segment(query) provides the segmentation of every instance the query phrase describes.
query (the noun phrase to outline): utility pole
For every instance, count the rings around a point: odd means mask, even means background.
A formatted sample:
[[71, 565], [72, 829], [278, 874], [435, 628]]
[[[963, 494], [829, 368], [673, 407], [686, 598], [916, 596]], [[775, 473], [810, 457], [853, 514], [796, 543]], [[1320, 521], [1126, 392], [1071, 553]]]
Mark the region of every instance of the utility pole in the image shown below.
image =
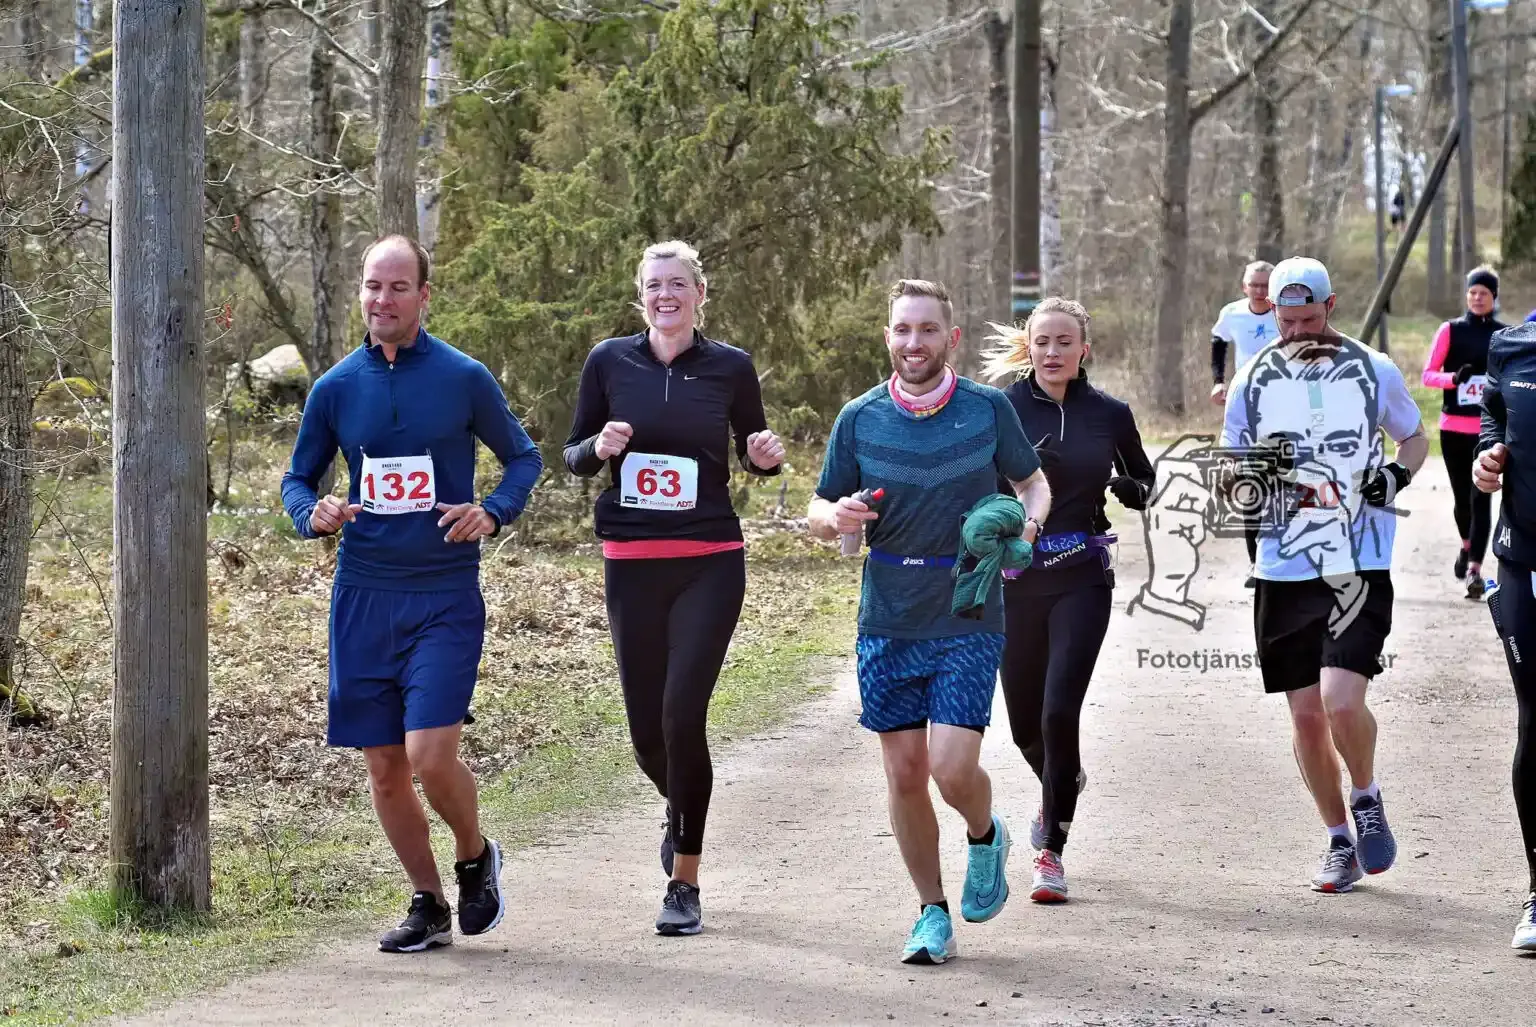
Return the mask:
[[112, 891], [159, 909], [208, 910], [210, 902], [207, 601], [203, 226], [204, 194], [204, 4], [175, 0], [117, 0], [114, 9], [111, 292], [114, 591], [114, 672], [110, 766], [110, 858]]
[[1014, 95], [1013, 114], [1012, 255], [1013, 275], [1011, 295], [1012, 317], [1016, 323], [1026, 319], [1041, 299], [1040, 236], [1040, 110], [1041, 28], [1040, 0], [1014, 0]]
[[1459, 207], [1461, 229], [1457, 234], [1460, 275], [1466, 275], [1477, 263], [1476, 224], [1474, 201], [1474, 180], [1475, 166], [1469, 91], [1470, 87], [1466, 0], [1449, 0], [1451, 12], [1451, 38], [1458, 137], [1459, 181], [1460, 188]]
[[[1376, 246], [1376, 271], [1378, 287], [1384, 278], [1387, 264], [1386, 252], [1384, 147], [1383, 143], [1384, 87], [1378, 83], [1374, 91], [1373, 127], [1374, 139], [1374, 179]], [[1386, 352], [1388, 346], [1387, 320], [1384, 314], [1380, 319], [1381, 349]]]

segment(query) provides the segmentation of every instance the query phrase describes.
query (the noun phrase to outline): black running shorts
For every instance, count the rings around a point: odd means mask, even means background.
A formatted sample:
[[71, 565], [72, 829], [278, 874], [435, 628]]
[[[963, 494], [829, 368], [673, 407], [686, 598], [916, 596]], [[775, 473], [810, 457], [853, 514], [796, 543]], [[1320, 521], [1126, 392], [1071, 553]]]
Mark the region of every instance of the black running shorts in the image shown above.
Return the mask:
[[[1255, 588], [1254, 619], [1258, 656], [1266, 694], [1294, 691], [1318, 683], [1322, 667], [1338, 667], [1372, 678], [1383, 671], [1383, 649], [1391, 628], [1393, 589], [1389, 571], [1361, 571], [1356, 583], [1338, 595], [1327, 580], [1281, 581], [1258, 580]], [[1359, 594], [1359, 585], [1364, 584], [1364, 595]]]

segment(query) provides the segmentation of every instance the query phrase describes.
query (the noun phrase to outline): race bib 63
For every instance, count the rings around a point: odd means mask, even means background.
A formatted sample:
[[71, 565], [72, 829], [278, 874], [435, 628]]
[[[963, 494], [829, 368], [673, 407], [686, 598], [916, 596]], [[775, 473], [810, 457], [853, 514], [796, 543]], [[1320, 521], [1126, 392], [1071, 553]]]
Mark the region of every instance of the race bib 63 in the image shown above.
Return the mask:
[[675, 456], [632, 452], [625, 457], [620, 474], [621, 506], [661, 510], [691, 510], [696, 506], [698, 469], [696, 460]]

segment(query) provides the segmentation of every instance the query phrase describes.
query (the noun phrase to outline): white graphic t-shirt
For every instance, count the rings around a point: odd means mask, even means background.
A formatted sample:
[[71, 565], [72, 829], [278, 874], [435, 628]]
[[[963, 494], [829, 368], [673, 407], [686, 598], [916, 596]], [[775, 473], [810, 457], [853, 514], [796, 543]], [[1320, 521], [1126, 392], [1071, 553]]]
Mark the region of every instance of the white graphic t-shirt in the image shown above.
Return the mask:
[[1246, 449], [1284, 438], [1294, 453], [1293, 470], [1269, 489], [1243, 488], [1221, 501], [1243, 505], [1248, 516], [1261, 519], [1254, 576], [1266, 580], [1300, 580], [1390, 569], [1397, 512], [1365, 503], [1359, 491], [1390, 459], [1382, 431], [1399, 443], [1420, 427], [1420, 410], [1393, 360], [1347, 336], [1336, 356], [1310, 361], [1288, 359], [1278, 338], [1237, 371], [1227, 393], [1222, 443], [1228, 449]]
[[1273, 306], [1263, 314], [1253, 314], [1249, 307], [1249, 301], [1245, 298], [1225, 305], [1212, 329], [1212, 335], [1226, 340], [1234, 349], [1234, 367], [1239, 370], [1268, 343], [1278, 337], [1279, 333]]

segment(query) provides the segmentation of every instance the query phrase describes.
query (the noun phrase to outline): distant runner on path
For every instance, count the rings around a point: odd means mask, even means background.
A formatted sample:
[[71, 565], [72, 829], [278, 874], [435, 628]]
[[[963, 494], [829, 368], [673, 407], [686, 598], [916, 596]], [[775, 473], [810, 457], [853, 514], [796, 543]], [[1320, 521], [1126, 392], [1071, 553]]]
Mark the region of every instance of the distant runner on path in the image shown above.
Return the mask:
[[668, 882], [654, 930], [660, 935], [693, 935], [703, 930], [699, 867], [714, 778], [706, 731], [708, 710], [744, 601], [746, 585], [745, 545], [730, 493], [732, 464], [760, 477], [779, 474], [784, 445], [767, 426], [756, 369], [747, 352], [701, 334], [708, 284], [697, 251], [676, 240], [646, 248], [636, 271], [635, 288], [648, 328], [635, 335], [604, 340], [591, 350], [584, 366], [564, 459], [570, 472], [587, 478], [609, 470], [609, 485], [595, 500], [594, 531], [603, 541], [605, 598], [635, 758], [668, 805], [659, 857]]
[[[317, 381], [307, 400], [288, 473], [282, 480], [283, 503], [301, 537], [312, 539], [341, 532], [331, 606], [327, 743], [363, 750], [378, 818], [415, 891], [405, 920], [379, 940], [385, 952], [413, 952], [452, 942], [452, 920], [412, 775], [454, 833], [460, 930], [471, 936], [499, 925], [506, 907], [499, 885], [501, 848], [480, 833], [476, 779], [457, 753], [481, 658], [486, 612], [479, 585], [480, 539], [494, 536], [521, 514], [543, 465], [537, 449], [510, 410], [499, 383], [484, 365], [423, 330], [420, 324], [429, 299], [429, 256], [417, 243], [400, 235], [375, 241], [365, 253], [359, 300], [367, 329], [362, 344]], [[504, 469], [498, 487], [477, 504], [474, 496], [476, 440], [486, 443]], [[350, 483], [347, 501], [315, 492], [339, 449], [348, 463]]]
[[[982, 922], [997, 916], [1009, 896], [1005, 867], [1011, 841], [1005, 822], [994, 812], [991, 779], [978, 763], [982, 737], [990, 717], [1004, 640], [1000, 555], [994, 552], [970, 568], [971, 516], [1004, 532], [1014, 517], [1012, 542], [1033, 542], [1050, 510], [1050, 488], [1014, 409], [1000, 390], [959, 377], [947, 360], [961, 338], [948, 292], [938, 283], [904, 279], [893, 288], [885, 337], [893, 368], [892, 377], [844, 406], [833, 426], [808, 520], [811, 533], [826, 540], [868, 532], [869, 554], [864, 566], [857, 647], [862, 726], [880, 734], [892, 828], [920, 900], [920, 914], [902, 955], [904, 963], [942, 963], [956, 953], [951, 915], [940, 873], [939, 830], [929, 791], [930, 777], [967, 823], [968, 867], [960, 910], [967, 921]], [[1014, 484], [1018, 500], [996, 494], [999, 474]], [[883, 489], [875, 509], [854, 494]], [[995, 544], [1014, 553], [1001, 536]]]
[[1489, 347], [1481, 411], [1480, 455], [1474, 469], [1476, 487], [1484, 494], [1504, 490], [1492, 549], [1499, 563], [1498, 580], [1487, 594], [1488, 607], [1505, 653], [1518, 703], [1517, 739], [1512, 770], [1514, 798], [1530, 873], [1529, 892], [1511, 945], [1514, 949], [1536, 953], [1536, 324], [1526, 323], [1493, 334]]
[[[1265, 346], [1279, 336], [1274, 307], [1269, 298], [1269, 286], [1273, 265], [1265, 261], [1255, 261], [1245, 267], [1242, 283], [1244, 298], [1224, 305], [1211, 332], [1211, 365], [1214, 384], [1211, 393], [1212, 402], [1219, 406], [1227, 402], [1225, 363], [1228, 344], [1234, 348], [1234, 372], [1239, 370]], [[1245, 531], [1245, 542], [1250, 565], [1256, 560], [1257, 525], [1250, 522]], [[1247, 587], [1254, 587], [1255, 580], [1251, 572], [1245, 583]]]
[[1490, 336], [1507, 326], [1494, 313], [1499, 284], [1498, 275], [1483, 266], [1467, 275], [1466, 311], [1460, 318], [1440, 324], [1426, 359], [1421, 380], [1425, 387], [1443, 390], [1439, 427], [1443, 460], [1448, 472], [1453, 500], [1453, 513], [1460, 543], [1453, 567], [1454, 577], [1463, 584], [1467, 598], [1480, 598], [1485, 588], [1481, 565], [1486, 551], [1491, 524], [1491, 496], [1473, 487], [1472, 466], [1481, 428], [1482, 406]]
[[[1379, 874], [1393, 865], [1397, 851], [1374, 775], [1377, 725], [1365, 701], [1369, 681], [1383, 670], [1383, 648], [1392, 626], [1393, 594], [1391, 571], [1396, 514], [1390, 507], [1424, 462], [1429, 447], [1415, 401], [1392, 359], [1336, 331], [1328, 322], [1337, 301], [1326, 268], [1315, 259], [1296, 257], [1280, 262], [1271, 276], [1281, 337], [1237, 372], [1226, 406], [1222, 446], [1246, 452], [1226, 494], [1266, 497], [1261, 509], [1253, 625], [1265, 692], [1288, 697], [1297, 763], [1327, 829], [1329, 842], [1312, 887], [1321, 892], [1348, 892], [1364, 873]], [[1358, 837], [1352, 839], [1339, 784], [1341, 754], [1353, 784], [1350, 807]], [[1385, 461], [1382, 431], [1395, 440], [1396, 460]]]

